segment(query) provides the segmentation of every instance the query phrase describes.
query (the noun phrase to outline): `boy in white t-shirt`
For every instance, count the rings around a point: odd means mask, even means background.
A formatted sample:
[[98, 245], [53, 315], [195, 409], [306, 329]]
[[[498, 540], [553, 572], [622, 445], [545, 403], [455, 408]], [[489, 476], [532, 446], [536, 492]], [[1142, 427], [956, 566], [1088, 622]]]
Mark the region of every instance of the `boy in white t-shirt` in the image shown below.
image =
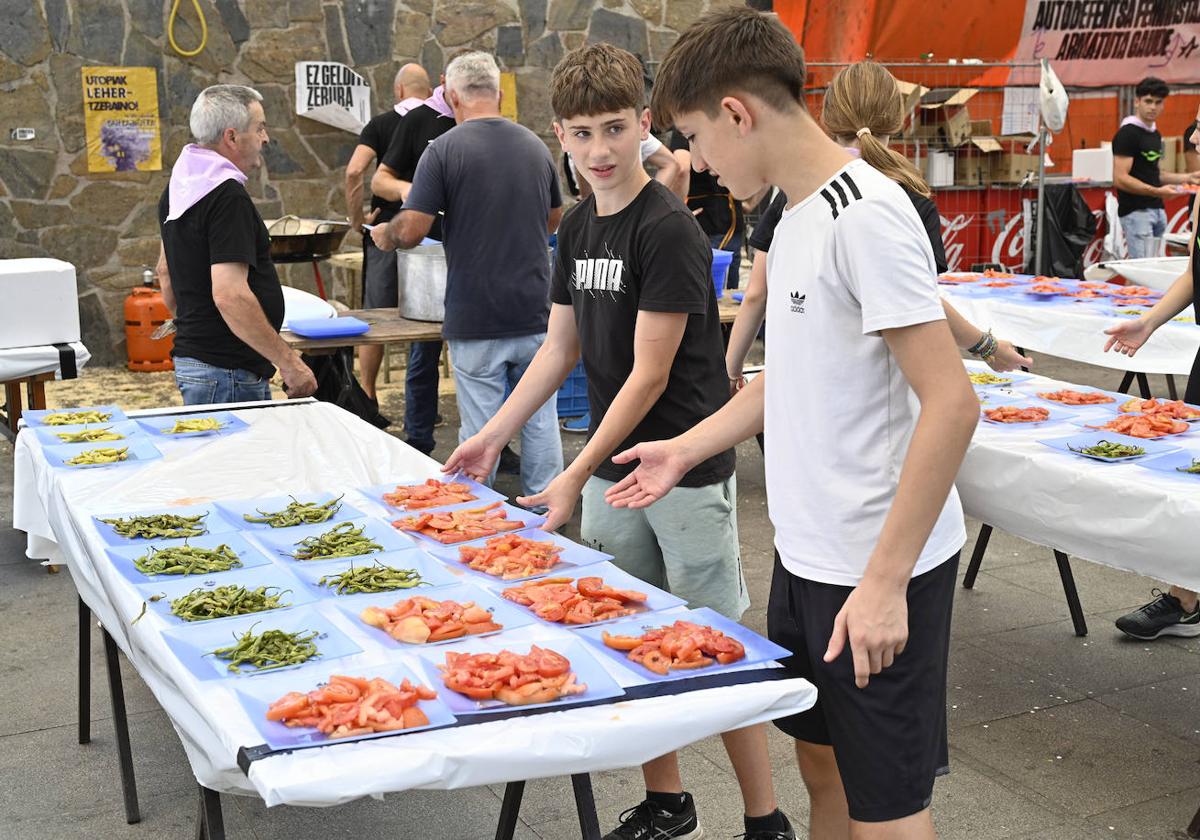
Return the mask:
[[953, 482], [978, 417], [978, 406], [940, 305], [930, 242], [911, 203], [895, 183], [847, 153], [823, 133], [804, 106], [805, 65], [796, 40], [777, 20], [746, 9], [733, 9], [701, 18], [669, 51], [657, 75], [653, 106], [656, 122], [671, 124], [689, 141], [694, 168], [712, 170], [738, 199], [774, 184], [796, 200], [784, 213], [770, 251], [767, 371], [709, 419], [672, 440], [640, 444], [613, 458], [619, 463], [641, 460], [636, 470], [606, 494], [614, 506], [645, 507], [664, 496], [693, 463], [765, 429], [767, 494], [778, 556], [767, 617], [771, 637], [794, 652], [786, 666], [817, 684], [820, 698], [813, 710], [776, 723], [796, 740], [797, 757], [811, 800], [811, 836], [932, 840], [936, 836], [929, 808], [934, 777], [947, 767], [945, 702], [951, 604], [965, 528]]

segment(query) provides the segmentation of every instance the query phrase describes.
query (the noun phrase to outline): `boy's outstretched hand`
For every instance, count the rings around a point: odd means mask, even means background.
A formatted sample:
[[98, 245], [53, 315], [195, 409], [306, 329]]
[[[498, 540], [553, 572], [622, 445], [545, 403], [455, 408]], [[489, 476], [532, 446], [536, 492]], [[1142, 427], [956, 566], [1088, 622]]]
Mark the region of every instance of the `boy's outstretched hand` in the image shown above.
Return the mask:
[[516, 502], [526, 508], [547, 508], [545, 522], [539, 527], [548, 532], [556, 530], [570, 519], [579, 500], [586, 477], [582, 481], [569, 471], [565, 471], [552, 480], [542, 492], [529, 496], [517, 497]]
[[443, 473], [451, 475], [461, 472], [479, 483], [486, 483], [500, 456], [503, 446], [490, 441], [481, 434], [476, 434], [459, 445], [447, 460], [442, 468]]
[[684, 454], [680, 445], [673, 440], [642, 443], [615, 455], [612, 459], [614, 463], [623, 464], [636, 460], [641, 461], [634, 471], [606, 491], [605, 499], [612, 507], [638, 509], [647, 507], [665, 496], [680, 480], [692, 465]]

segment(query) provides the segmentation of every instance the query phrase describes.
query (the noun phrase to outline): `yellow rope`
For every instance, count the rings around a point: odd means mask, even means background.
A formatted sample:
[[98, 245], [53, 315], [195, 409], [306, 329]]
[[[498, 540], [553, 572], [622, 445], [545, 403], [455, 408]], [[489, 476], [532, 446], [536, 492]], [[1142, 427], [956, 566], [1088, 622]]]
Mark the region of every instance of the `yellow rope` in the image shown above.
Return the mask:
[[208, 33], [206, 19], [198, 0], [191, 0], [198, 15], [201, 34], [199, 46], [189, 52], [180, 48], [174, 37], [174, 30], [181, 0], [174, 0], [169, 17], [167, 34], [170, 45], [178, 54], [184, 57], [192, 57], [198, 55], [206, 46]]

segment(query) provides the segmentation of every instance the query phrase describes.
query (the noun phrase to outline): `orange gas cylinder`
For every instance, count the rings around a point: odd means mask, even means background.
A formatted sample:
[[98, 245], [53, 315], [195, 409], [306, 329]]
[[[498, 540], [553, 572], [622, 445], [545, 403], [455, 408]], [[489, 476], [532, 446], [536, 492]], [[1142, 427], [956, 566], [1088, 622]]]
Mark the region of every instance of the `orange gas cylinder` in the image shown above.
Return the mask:
[[161, 339], [153, 339], [151, 334], [171, 317], [162, 297], [161, 291], [152, 285], [152, 275], [147, 270], [146, 277], [151, 283], [133, 289], [124, 302], [125, 335], [127, 344], [128, 366], [129, 370], [145, 372], [173, 370], [173, 363], [170, 355], [174, 340], [173, 334]]

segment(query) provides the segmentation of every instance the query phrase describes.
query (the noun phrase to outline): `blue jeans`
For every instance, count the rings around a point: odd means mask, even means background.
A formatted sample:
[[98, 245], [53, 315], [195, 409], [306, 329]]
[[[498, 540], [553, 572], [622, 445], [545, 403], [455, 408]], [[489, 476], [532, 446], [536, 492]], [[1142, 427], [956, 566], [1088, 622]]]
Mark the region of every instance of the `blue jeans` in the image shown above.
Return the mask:
[[[507, 389], [516, 385], [545, 339], [544, 334], [483, 340], [449, 340], [450, 357], [455, 379], [460, 422], [459, 439], [460, 443], [477, 433], [497, 413], [504, 401]], [[563, 453], [558, 425], [555, 394], [526, 422], [521, 431], [521, 474], [523, 494], [530, 495], [541, 492], [563, 469]], [[495, 479], [494, 467], [488, 485]]]
[[271, 400], [270, 383], [268, 379], [246, 370], [220, 368], [192, 358], [176, 357], [174, 361], [175, 378], [185, 405], [198, 405]]
[[1128, 258], [1133, 259], [1159, 256], [1159, 253], [1152, 253], [1152, 239], [1160, 239], [1164, 236], [1167, 225], [1167, 218], [1164, 208], [1135, 210], [1119, 218], [1127, 246]]
[[421, 341], [410, 344], [406, 373], [404, 426], [407, 443], [425, 454], [432, 452], [434, 448], [434, 428], [438, 411], [439, 366], [442, 347], [442, 341]]

